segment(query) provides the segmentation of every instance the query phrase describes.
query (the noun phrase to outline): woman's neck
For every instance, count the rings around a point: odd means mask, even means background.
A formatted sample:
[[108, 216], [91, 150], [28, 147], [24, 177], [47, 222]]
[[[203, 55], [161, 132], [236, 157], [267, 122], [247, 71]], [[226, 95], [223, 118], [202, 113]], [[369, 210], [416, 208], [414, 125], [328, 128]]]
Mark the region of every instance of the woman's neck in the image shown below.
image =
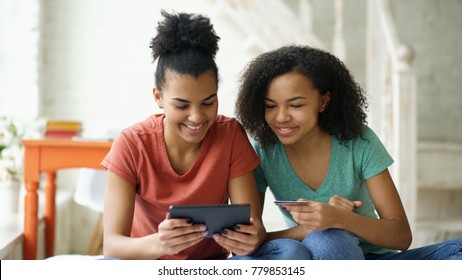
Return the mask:
[[331, 144], [332, 135], [326, 132], [321, 130], [317, 130], [317, 131], [307, 135], [303, 138], [298, 141], [298, 142], [291, 145], [286, 145], [285, 148], [286, 151], [295, 154], [304, 155], [304, 156], [321, 152], [326, 150], [326, 149], [330, 150]]

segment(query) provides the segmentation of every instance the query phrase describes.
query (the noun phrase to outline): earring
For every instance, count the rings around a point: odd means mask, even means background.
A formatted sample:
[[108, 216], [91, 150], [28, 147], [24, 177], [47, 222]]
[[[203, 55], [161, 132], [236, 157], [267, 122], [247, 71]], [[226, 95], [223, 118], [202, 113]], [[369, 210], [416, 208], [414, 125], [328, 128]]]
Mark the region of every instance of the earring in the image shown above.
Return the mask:
[[326, 106], [323, 106], [320, 110], [319, 112], [322, 113], [326, 108]]

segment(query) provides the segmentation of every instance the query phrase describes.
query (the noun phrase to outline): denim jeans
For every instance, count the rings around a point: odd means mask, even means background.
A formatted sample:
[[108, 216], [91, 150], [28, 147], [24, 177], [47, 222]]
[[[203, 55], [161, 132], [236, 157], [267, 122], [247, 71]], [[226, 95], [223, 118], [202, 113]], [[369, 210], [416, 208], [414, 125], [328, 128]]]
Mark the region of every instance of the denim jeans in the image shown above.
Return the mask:
[[406, 251], [394, 253], [378, 254], [366, 254], [366, 259], [371, 260], [462, 260], [462, 238], [456, 238], [451, 240], [450, 240], [439, 243], [418, 248], [412, 249]]
[[253, 254], [246, 256], [234, 256], [229, 259], [236, 260], [364, 260], [364, 256], [360, 247], [358, 239], [352, 234], [342, 230], [332, 229], [321, 231], [315, 231], [305, 237], [302, 242], [291, 239], [277, 239], [266, 242]]
[[358, 240], [352, 233], [343, 230], [335, 229], [329, 229], [321, 231], [315, 231], [306, 236], [301, 243], [309, 250], [313, 260], [364, 260], [364, 256]]
[[306, 236], [301, 243], [295, 240], [289, 239], [277, 239], [264, 243], [254, 254], [247, 256], [235, 256], [229, 259], [244, 260], [298, 260], [302, 259], [309, 260], [409, 260], [462, 260], [462, 238], [458, 238], [427, 246], [408, 250], [401, 252], [395, 252], [383, 254], [368, 254], [364, 255], [359, 245], [358, 239], [351, 233], [343, 230], [335, 229], [330, 229], [321, 231], [315, 231]]
[[282, 238], [264, 242], [257, 251], [250, 255], [242, 256], [234, 256], [227, 259], [229, 260], [307, 260], [312, 259], [310, 252], [298, 241], [293, 239]]

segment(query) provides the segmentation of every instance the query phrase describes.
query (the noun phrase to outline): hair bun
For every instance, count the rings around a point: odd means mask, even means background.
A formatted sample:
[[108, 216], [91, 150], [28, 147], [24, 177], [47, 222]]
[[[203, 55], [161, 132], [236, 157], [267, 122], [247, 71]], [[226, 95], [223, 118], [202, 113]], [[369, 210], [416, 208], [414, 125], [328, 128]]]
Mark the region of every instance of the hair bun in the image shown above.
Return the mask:
[[157, 34], [151, 41], [150, 47], [152, 51], [153, 60], [156, 60], [158, 57], [174, 53], [178, 53], [188, 49], [193, 49], [204, 52], [214, 57], [218, 49], [218, 42], [220, 38], [217, 36], [210, 21], [207, 17], [198, 14], [176, 13], [170, 14], [163, 10], [160, 12], [165, 19], [157, 25]]

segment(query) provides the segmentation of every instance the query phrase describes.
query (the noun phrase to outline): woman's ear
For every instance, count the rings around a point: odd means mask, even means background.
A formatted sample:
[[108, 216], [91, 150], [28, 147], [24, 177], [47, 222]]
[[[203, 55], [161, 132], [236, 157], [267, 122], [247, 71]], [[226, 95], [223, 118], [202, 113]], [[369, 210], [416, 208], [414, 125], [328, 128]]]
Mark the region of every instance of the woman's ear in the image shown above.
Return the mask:
[[160, 93], [157, 89], [157, 88], [154, 87], [153, 90], [153, 96], [160, 109], [163, 109], [163, 104], [162, 104], [163, 102], [162, 97]]
[[321, 101], [321, 106], [319, 112], [322, 113], [327, 107], [329, 103], [331, 97], [331, 93], [329, 92], [327, 92], [322, 96]]

